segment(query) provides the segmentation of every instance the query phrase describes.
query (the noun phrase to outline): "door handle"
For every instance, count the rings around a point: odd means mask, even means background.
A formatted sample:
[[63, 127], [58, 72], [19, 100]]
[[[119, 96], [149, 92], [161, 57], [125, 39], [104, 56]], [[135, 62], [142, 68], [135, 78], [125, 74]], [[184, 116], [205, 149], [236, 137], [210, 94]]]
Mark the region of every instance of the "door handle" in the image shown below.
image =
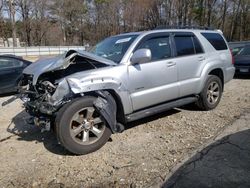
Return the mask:
[[205, 57], [201, 56], [199, 57], [198, 58], [199, 61], [204, 61], [205, 59]]
[[176, 63], [171, 61], [172, 62], [167, 62], [166, 65], [167, 63], [167, 67], [171, 67], [176, 65]]

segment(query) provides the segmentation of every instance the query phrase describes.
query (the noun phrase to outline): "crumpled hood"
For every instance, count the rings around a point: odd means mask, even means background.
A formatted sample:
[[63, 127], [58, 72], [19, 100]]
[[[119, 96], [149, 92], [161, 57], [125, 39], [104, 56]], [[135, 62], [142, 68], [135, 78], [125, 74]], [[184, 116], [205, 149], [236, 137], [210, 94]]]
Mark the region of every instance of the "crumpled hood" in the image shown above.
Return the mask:
[[108, 66], [112, 66], [117, 65], [117, 64], [110, 60], [103, 58], [91, 53], [84, 51], [69, 50], [63, 54], [56, 57], [44, 59], [39, 60], [34, 63], [33, 63], [24, 69], [23, 72], [25, 74], [33, 75], [33, 85], [35, 85], [37, 81], [39, 76], [44, 73], [47, 72], [58, 70], [65, 69], [72, 63], [71, 61], [76, 55], [83, 57], [87, 59], [93, 60], [100, 63], [104, 64]]

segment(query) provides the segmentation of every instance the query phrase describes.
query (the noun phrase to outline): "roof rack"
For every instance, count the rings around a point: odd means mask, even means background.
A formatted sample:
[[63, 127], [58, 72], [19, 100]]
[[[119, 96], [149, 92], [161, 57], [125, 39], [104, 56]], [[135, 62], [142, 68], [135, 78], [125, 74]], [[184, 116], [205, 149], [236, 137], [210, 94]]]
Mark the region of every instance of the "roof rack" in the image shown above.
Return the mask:
[[164, 29], [192, 29], [207, 30], [213, 30], [215, 29], [211, 27], [201, 26], [180, 26], [176, 25], [178, 26], [172, 25], [159, 25], [161, 26], [157, 26], [155, 29], [155, 30]]

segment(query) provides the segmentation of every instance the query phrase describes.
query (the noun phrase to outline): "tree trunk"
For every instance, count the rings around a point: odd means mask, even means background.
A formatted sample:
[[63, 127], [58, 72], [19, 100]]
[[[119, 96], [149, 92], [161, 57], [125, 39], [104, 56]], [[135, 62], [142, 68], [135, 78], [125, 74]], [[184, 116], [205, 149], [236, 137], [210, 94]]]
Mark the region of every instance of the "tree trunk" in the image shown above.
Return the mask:
[[210, 27], [211, 25], [211, 16], [214, 4], [216, 3], [216, 0], [207, 0], [207, 7], [208, 11], [207, 18], [207, 26]]
[[240, 6], [241, 4], [241, 0], [239, 0], [238, 3], [236, 11], [234, 14], [234, 18], [232, 22], [231, 34], [230, 35], [230, 40], [233, 40], [234, 39], [234, 35], [236, 30], [237, 25], [237, 21], [239, 13]]
[[227, 8], [227, 1], [229, 0], [224, 0], [223, 6], [223, 10], [222, 21], [222, 26], [221, 27], [223, 32], [225, 29], [225, 23]]
[[203, 14], [204, 10], [203, 3], [204, 5], [204, 0], [200, 0], [199, 7], [200, 10], [199, 15], [199, 25], [202, 26], [203, 24]]
[[13, 47], [17, 47], [16, 31], [15, 16], [15, 8], [13, 2], [13, 0], [9, 0], [9, 14], [11, 22], [12, 33], [13, 43]]

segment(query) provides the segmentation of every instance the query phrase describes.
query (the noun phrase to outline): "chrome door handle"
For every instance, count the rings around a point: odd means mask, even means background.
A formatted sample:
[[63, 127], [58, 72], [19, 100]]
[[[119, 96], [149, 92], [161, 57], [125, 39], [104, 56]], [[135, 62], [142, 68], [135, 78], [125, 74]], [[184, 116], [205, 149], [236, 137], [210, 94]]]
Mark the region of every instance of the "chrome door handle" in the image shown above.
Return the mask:
[[172, 62], [167, 62], [166, 65], [167, 63], [167, 67], [171, 67], [176, 65], [176, 63], [171, 61]]

